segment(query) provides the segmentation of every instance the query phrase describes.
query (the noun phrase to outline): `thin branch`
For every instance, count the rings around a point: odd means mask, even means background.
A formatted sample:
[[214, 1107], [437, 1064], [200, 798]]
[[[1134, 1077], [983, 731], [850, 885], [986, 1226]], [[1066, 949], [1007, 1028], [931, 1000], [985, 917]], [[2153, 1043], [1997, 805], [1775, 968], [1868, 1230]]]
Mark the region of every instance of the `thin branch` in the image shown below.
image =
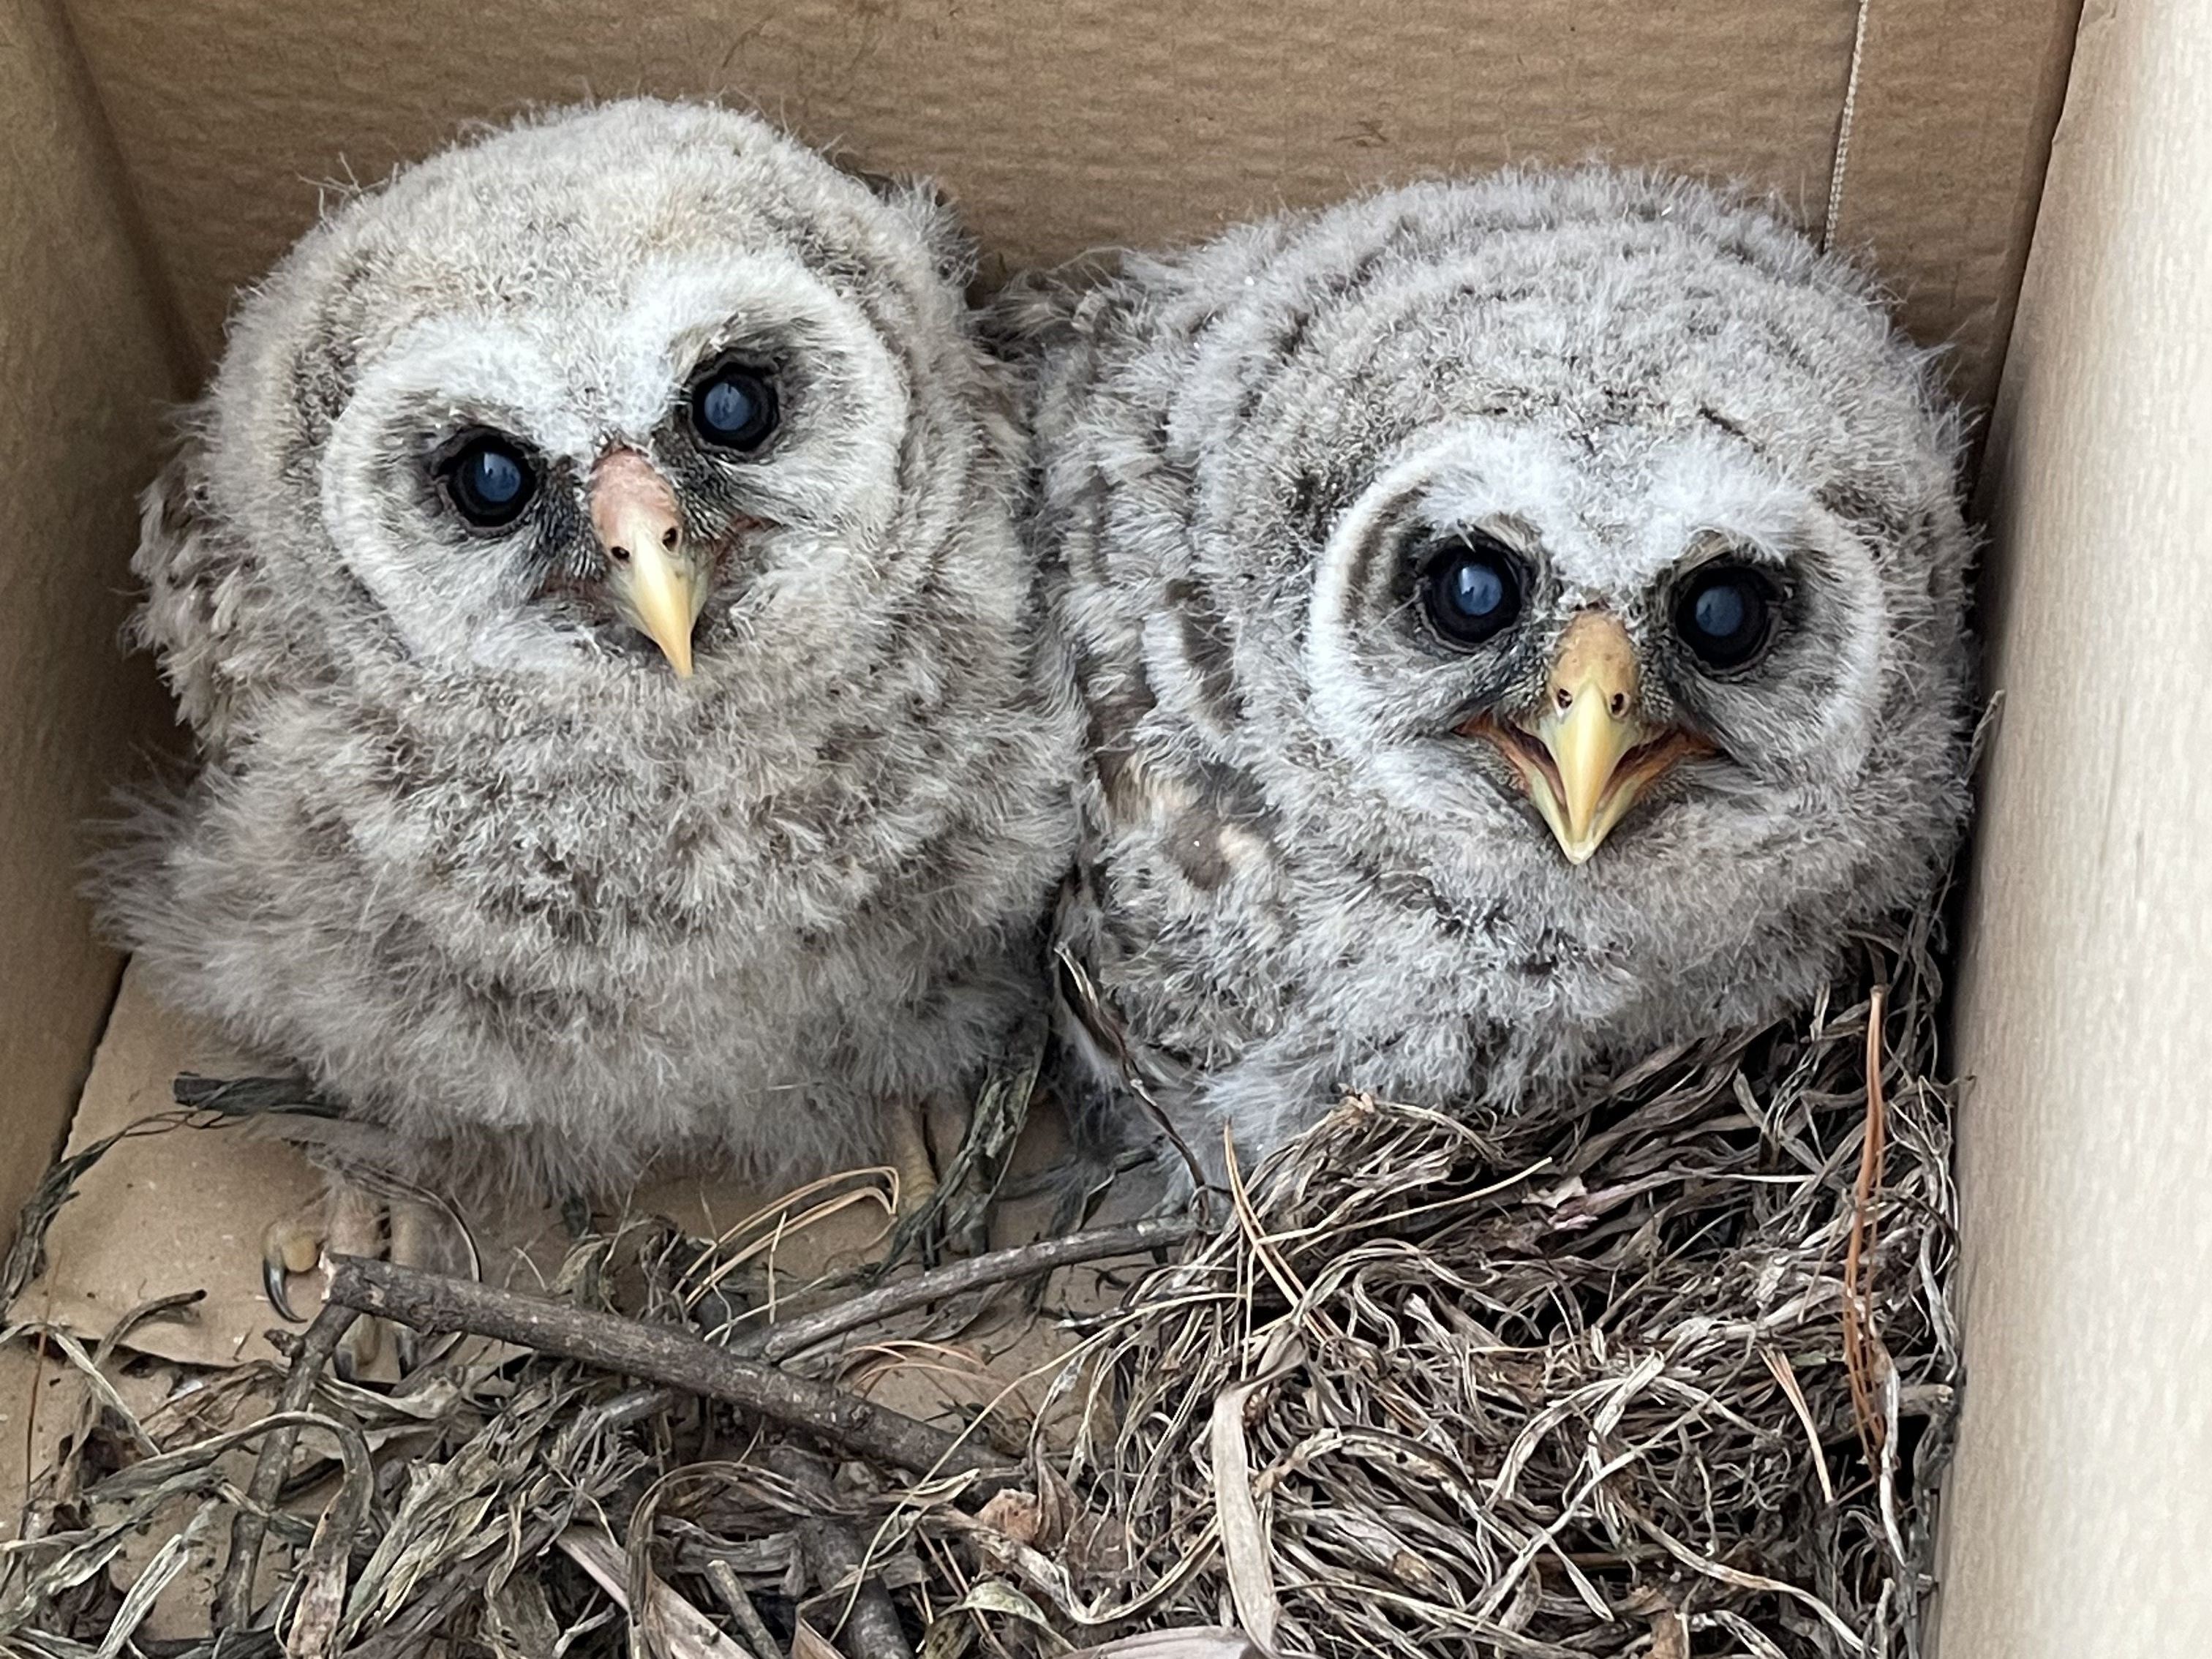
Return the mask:
[[1879, 1382], [1875, 1375], [1879, 1344], [1865, 1263], [1876, 1246], [1876, 1204], [1883, 1180], [1887, 1146], [1887, 1114], [1882, 1081], [1884, 1018], [1887, 1001], [1885, 988], [1876, 984], [1870, 993], [1865, 1045], [1866, 1100], [1865, 1123], [1843, 1274], [1844, 1354], [1855, 1423], [1869, 1468], [1879, 1474], [1884, 1431], [1875, 1401]]
[[1012, 1477], [1013, 1467], [952, 1434], [836, 1388], [738, 1358], [686, 1332], [359, 1257], [340, 1257], [328, 1297], [332, 1303], [382, 1316], [429, 1334], [463, 1332], [596, 1365], [605, 1370], [720, 1400], [752, 1414], [797, 1429], [847, 1453], [921, 1474], [965, 1469]]
[[846, 1649], [859, 1659], [915, 1659], [890, 1595], [878, 1576], [866, 1572], [866, 1553], [851, 1532], [834, 1518], [836, 1501], [829, 1474], [819, 1459], [787, 1444], [770, 1449], [767, 1462], [811, 1506], [812, 1513], [796, 1528], [801, 1554], [822, 1595], [839, 1601]]
[[783, 1659], [783, 1649], [767, 1627], [732, 1568], [725, 1560], [711, 1560], [705, 1565], [704, 1575], [740, 1631], [743, 1642], [757, 1659]]
[[1140, 1254], [1181, 1242], [1194, 1231], [1194, 1223], [1182, 1218], [1163, 1218], [1047, 1239], [957, 1262], [869, 1291], [811, 1315], [758, 1331], [732, 1345], [732, 1352], [775, 1364], [824, 1341], [907, 1310], [969, 1291], [1077, 1264]]
[[[234, 1518], [229, 1557], [216, 1596], [212, 1627], [218, 1632], [244, 1632], [251, 1617], [252, 1589], [270, 1512], [276, 1504], [288, 1473], [297, 1436], [296, 1426], [274, 1429], [263, 1442], [247, 1492], [249, 1502]], [[299, 1413], [307, 1410], [318, 1379], [360, 1314], [355, 1308], [326, 1303], [307, 1328], [295, 1352], [276, 1410], [280, 1413]]]

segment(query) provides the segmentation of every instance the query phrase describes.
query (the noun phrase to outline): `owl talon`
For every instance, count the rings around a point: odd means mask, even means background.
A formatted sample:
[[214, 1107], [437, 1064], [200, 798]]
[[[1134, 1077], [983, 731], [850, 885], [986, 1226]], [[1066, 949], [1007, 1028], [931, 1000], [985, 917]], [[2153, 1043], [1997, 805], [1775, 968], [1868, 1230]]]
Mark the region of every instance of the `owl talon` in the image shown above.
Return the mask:
[[898, 1180], [895, 1223], [882, 1266], [892, 1265], [918, 1246], [923, 1261], [933, 1261], [942, 1253], [975, 1254], [988, 1243], [981, 1205], [974, 1201], [975, 1174], [960, 1157], [971, 1122], [971, 1109], [967, 1101], [934, 1098], [912, 1109], [893, 1110], [887, 1126], [891, 1162]]
[[317, 1266], [322, 1255], [323, 1238], [320, 1229], [310, 1224], [310, 1217], [318, 1217], [324, 1206], [320, 1200], [307, 1211], [270, 1224], [263, 1236], [263, 1281], [266, 1299], [281, 1318], [292, 1324], [303, 1322], [289, 1301], [287, 1276], [308, 1273]]
[[297, 1324], [304, 1322], [290, 1304], [286, 1288], [286, 1266], [281, 1256], [264, 1249], [263, 1269], [263, 1282], [266, 1299], [277, 1316], [288, 1323]]
[[[427, 1192], [417, 1200], [380, 1187], [374, 1191], [351, 1180], [332, 1176], [322, 1197], [295, 1215], [271, 1223], [263, 1235], [263, 1290], [272, 1309], [289, 1323], [303, 1322], [292, 1301], [292, 1278], [314, 1273], [326, 1285], [335, 1259], [346, 1256], [380, 1257], [432, 1271], [474, 1277], [479, 1268], [475, 1249], [459, 1216]], [[355, 1322], [333, 1357], [334, 1370], [343, 1381], [367, 1377], [384, 1351], [386, 1321], [367, 1317]], [[403, 1376], [427, 1352], [409, 1331], [394, 1330], [393, 1348]]]

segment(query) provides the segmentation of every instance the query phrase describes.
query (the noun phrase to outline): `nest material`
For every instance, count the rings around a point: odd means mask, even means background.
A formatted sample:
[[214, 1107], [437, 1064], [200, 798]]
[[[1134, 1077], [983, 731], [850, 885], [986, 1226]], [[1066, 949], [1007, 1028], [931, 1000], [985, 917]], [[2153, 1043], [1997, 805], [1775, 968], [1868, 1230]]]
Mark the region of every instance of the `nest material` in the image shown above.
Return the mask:
[[1261, 1169], [1224, 1228], [1185, 1264], [1152, 1278], [1114, 1324], [1093, 1376], [1085, 1431], [1063, 1474], [1086, 1508], [1127, 1521], [1129, 1595], [1180, 1578], [1152, 1610], [1196, 1616], [1231, 1609], [1286, 1653], [1551, 1656], [1741, 1651], [1759, 1656], [1917, 1653], [1936, 1474], [1948, 1448], [1960, 1367], [1946, 1291], [1954, 1255], [1948, 1101], [1930, 1085], [1932, 981], [1915, 950], [1886, 1026], [1887, 1112], [1869, 1113], [1864, 1080], [1870, 995], [1817, 1011], [1805, 1030], [1658, 1057], [1574, 1109], [1480, 1123], [1357, 1099]]
[[[1474, 1121], [1357, 1098], [1265, 1164], [1180, 1258], [1136, 1279], [1116, 1311], [1072, 1323], [1072, 1355], [1032, 1415], [1011, 1389], [969, 1425], [974, 1444], [1021, 1461], [1015, 1480], [825, 1462], [835, 1438], [773, 1429], [714, 1401], [543, 1354], [453, 1351], [385, 1392], [296, 1367], [291, 1413], [268, 1413], [283, 1376], [264, 1366], [204, 1379], [143, 1418], [97, 1384], [64, 1462], [45, 1477], [0, 1589], [0, 1647], [48, 1655], [216, 1653], [213, 1641], [151, 1641], [139, 1628], [160, 1592], [243, 1515], [286, 1571], [234, 1583], [222, 1654], [357, 1653], [775, 1655], [1050, 1655], [1165, 1628], [1189, 1632], [1158, 1655], [1791, 1656], [1917, 1655], [1939, 1474], [1949, 1447], [1960, 1367], [1948, 1297], [1955, 1249], [1948, 1098], [1934, 1075], [1936, 986], [1924, 915], [1900, 938], [1865, 943], [1855, 970], [1802, 1022], [1660, 1055], [1554, 1110]], [[582, 1305], [746, 1340], [727, 1257], [649, 1228], [584, 1241], [556, 1288]], [[974, 1293], [880, 1320], [866, 1346], [819, 1346], [778, 1362], [819, 1379], [953, 1341], [985, 1314]], [[283, 1427], [304, 1425], [271, 1509], [252, 1501], [241, 1458]], [[22, 1326], [95, 1377], [106, 1357]], [[168, 1540], [119, 1571], [134, 1535]]]

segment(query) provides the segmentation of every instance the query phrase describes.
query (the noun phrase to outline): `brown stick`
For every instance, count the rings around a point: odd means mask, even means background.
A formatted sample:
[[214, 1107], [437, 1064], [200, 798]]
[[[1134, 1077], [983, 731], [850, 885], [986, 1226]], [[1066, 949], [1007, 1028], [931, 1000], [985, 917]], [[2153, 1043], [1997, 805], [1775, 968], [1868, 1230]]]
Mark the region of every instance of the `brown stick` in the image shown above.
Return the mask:
[[782, 1659], [783, 1649], [766, 1626], [747, 1592], [727, 1562], [717, 1559], [708, 1562], [704, 1570], [705, 1577], [740, 1630], [743, 1644], [757, 1659]]
[[[234, 1518], [229, 1557], [218, 1587], [212, 1622], [215, 1632], [244, 1634], [251, 1614], [252, 1585], [267, 1526], [267, 1516], [281, 1493], [297, 1436], [296, 1426], [272, 1430], [263, 1442], [248, 1490], [249, 1503]], [[279, 1413], [298, 1413], [307, 1408], [317, 1379], [359, 1316], [355, 1308], [327, 1304], [317, 1313], [297, 1348], [276, 1410]]]
[[1047, 1239], [957, 1262], [866, 1292], [813, 1314], [751, 1334], [732, 1346], [732, 1352], [775, 1364], [822, 1342], [908, 1310], [978, 1289], [1073, 1265], [1146, 1252], [1188, 1238], [1195, 1224], [1182, 1218], [1161, 1218]]
[[329, 1294], [330, 1302], [395, 1321], [428, 1334], [464, 1332], [601, 1366], [606, 1370], [725, 1401], [757, 1417], [799, 1429], [838, 1449], [919, 1474], [966, 1468], [1012, 1476], [1012, 1467], [942, 1430], [840, 1389], [736, 1357], [688, 1333], [364, 1258], [340, 1256]]
[[780, 1446], [768, 1453], [769, 1465], [808, 1501], [815, 1512], [795, 1528], [802, 1555], [821, 1593], [850, 1607], [849, 1617], [844, 1620], [845, 1650], [859, 1659], [914, 1659], [914, 1654], [886, 1588], [874, 1573], [859, 1578], [856, 1589], [844, 1586], [843, 1581], [861, 1573], [866, 1554], [854, 1535], [834, 1517], [835, 1499], [829, 1474], [822, 1461], [791, 1446]]
[[1875, 1328], [1871, 1289], [1865, 1284], [1865, 1260], [1875, 1249], [1876, 1204], [1884, 1174], [1887, 1120], [1882, 1079], [1886, 988], [1877, 985], [1870, 994], [1865, 1046], [1867, 1104], [1860, 1166], [1855, 1185], [1844, 1270], [1844, 1356], [1855, 1423], [1869, 1468], [1879, 1475], [1885, 1426], [1874, 1397], [1879, 1382], [1875, 1376], [1878, 1336]]

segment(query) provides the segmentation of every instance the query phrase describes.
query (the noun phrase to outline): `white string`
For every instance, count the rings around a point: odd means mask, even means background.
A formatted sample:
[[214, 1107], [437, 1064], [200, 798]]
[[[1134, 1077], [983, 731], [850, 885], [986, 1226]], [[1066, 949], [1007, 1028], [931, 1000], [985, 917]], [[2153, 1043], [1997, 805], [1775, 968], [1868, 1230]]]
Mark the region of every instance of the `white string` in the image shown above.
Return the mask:
[[1823, 252], [1831, 249], [1841, 212], [1846, 170], [1858, 94], [1871, 0], [1859, 0], [1844, 97], [1840, 116], [1826, 216], [1823, 226], [1820, 244]]

